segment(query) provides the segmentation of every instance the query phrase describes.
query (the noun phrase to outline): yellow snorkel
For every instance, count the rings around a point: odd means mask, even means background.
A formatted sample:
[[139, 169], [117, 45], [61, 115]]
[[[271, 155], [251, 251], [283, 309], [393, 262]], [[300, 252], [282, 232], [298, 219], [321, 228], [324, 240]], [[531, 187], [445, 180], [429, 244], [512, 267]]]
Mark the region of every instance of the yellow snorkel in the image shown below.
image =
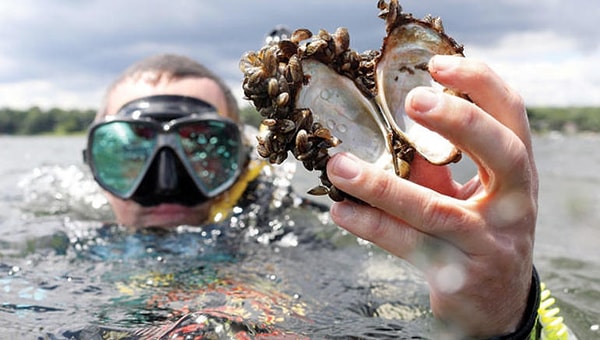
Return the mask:
[[551, 292], [546, 287], [544, 283], [541, 283], [541, 298], [540, 305], [538, 309], [539, 321], [542, 326], [540, 337], [541, 340], [569, 340], [569, 334], [566, 325], [562, 322], [564, 321], [563, 317], [559, 316], [560, 308], [553, 306], [556, 300], [551, 296]]
[[226, 218], [231, 212], [234, 206], [239, 200], [242, 195], [245, 191], [249, 183], [256, 179], [259, 175], [263, 167], [267, 165], [266, 161], [253, 159], [249, 161], [246, 171], [242, 173], [236, 182], [230, 189], [218, 197], [211, 206], [207, 222], [217, 223]]

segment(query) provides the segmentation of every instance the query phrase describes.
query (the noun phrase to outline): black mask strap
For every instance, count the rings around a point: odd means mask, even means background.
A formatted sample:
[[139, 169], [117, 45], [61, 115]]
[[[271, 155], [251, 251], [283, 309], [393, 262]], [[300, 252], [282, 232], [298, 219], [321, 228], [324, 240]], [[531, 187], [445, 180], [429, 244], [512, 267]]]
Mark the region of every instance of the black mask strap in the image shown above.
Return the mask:
[[217, 113], [217, 109], [212, 105], [200, 99], [192, 97], [175, 95], [155, 95], [134, 100], [126, 104], [117, 112], [117, 116], [135, 118], [133, 119], [148, 118], [161, 122], [164, 122], [195, 114], [211, 113], [209, 112]]

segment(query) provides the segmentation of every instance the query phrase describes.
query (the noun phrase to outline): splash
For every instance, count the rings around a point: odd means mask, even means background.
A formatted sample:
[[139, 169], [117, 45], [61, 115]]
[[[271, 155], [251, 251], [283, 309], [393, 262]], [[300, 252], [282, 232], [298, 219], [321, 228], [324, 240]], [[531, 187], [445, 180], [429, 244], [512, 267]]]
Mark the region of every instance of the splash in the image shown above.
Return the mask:
[[23, 196], [22, 210], [29, 212], [37, 216], [50, 215], [61, 215], [68, 214], [72, 217], [89, 220], [102, 220], [112, 215], [108, 201], [87, 169], [82, 169], [74, 165], [68, 166], [49, 166], [37, 167], [19, 181], [18, 185], [23, 191]]

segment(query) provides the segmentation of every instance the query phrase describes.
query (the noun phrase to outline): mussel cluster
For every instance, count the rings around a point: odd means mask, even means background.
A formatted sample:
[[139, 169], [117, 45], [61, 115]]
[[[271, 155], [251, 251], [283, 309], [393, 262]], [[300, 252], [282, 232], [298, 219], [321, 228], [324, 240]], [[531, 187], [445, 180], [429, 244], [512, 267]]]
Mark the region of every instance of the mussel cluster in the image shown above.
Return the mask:
[[252, 102], [263, 118], [262, 123], [266, 130], [258, 139], [257, 150], [260, 156], [277, 165], [286, 159], [289, 151], [309, 170], [320, 170], [321, 185], [311, 190], [311, 194], [327, 194], [336, 201], [347, 197], [329, 182], [325, 169], [331, 151], [352, 151], [365, 160], [393, 169], [398, 176], [408, 177], [412, 160], [416, 152], [434, 164], [445, 164], [460, 159], [460, 151], [442, 137], [410, 120], [404, 112], [404, 99], [409, 90], [417, 86], [431, 85], [431, 78], [427, 70], [427, 61], [435, 54], [462, 54], [462, 47], [445, 34], [440, 19], [428, 16], [421, 20], [403, 12], [397, 0], [385, 1], [379, 0], [379, 17], [385, 20], [387, 33], [380, 51], [368, 51], [360, 53], [350, 49], [350, 37], [346, 28], [339, 28], [332, 34], [322, 29], [315, 35], [307, 29], [297, 29], [289, 38], [265, 45], [258, 51], [245, 52], [240, 62], [240, 68], [244, 75], [243, 88], [245, 97]]

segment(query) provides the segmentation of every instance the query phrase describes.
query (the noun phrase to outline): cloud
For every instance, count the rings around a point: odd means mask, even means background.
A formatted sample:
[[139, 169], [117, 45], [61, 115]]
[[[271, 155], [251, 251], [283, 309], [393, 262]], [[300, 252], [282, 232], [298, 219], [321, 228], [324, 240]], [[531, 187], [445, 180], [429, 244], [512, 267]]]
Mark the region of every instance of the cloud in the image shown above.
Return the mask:
[[[49, 80], [36, 79], [14, 82], [8, 85], [4, 85], [0, 84], [0, 101], [3, 105], [11, 108], [24, 109], [34, 106], [42, 108], [60, 107], [66, 108], [94, 109], [98, 107], [99, 99], [102, 98], [102, 90], [98, 88], [79, 88], [75, 89], [58, 85], [55, 81]], [[87, 80], [84, 84], [88, 84]], [[69, 84], [77, 83], [75, 82]]]
[[524, 32], [506, 35], [495, 46], [475, 47], [467, 49], [467, 55], [484, 60], [498, 72], [505, 80], [519, 91], [529, 106], [600, 106], [600, 66], [597, 61], [600, 57], [600, 46], [591, 51], [576, 48], [579, 42], [571, 37], [562, 37], [551, 31], [541, 31], [537, 32]]
[[[264, 0], [231, 2], [200, 0], [109, 0], [59, 1], [24, 0], [1, 2], [0, 10], [0, 106], [28, 106], [37, 103], [53, 106], [65, 105], [88, 108], [99, 102], [101, 94], [110, 81], [134, 61], [151, 54], [168, 52], [186, 54], [213, 68], [241, 96], [238, 62], [243, 51], [259, 49], [266, 33], [277, 24], [285, 24], [292, 28], [305, 27], [317, 32], [321, 27], [331, 31], [340, 26], [348, 27], [351, 37], [351, 46], [358, 51], [380, 48], [384, 30], [383, 23], [377, 16], [376, 1], [318, 0]], [[447, 32], [467, 47], [467, 52], [491, 63], [533, 103], [564, 105], [590, 104], [593, 91], [597, 90], [599, 80], [589, 70], [597, 70], [599, 28], [595, 17], [596, 0], [576, 0], [567, 4], [554, 0], [533, 3], [516, 0], [501, 0], [490, 2], [475, 0], [454, 0], [425, 2], [418, 0], [401, 0], [404, 10], [420, 17], [430, 13], [443, 18]]]

